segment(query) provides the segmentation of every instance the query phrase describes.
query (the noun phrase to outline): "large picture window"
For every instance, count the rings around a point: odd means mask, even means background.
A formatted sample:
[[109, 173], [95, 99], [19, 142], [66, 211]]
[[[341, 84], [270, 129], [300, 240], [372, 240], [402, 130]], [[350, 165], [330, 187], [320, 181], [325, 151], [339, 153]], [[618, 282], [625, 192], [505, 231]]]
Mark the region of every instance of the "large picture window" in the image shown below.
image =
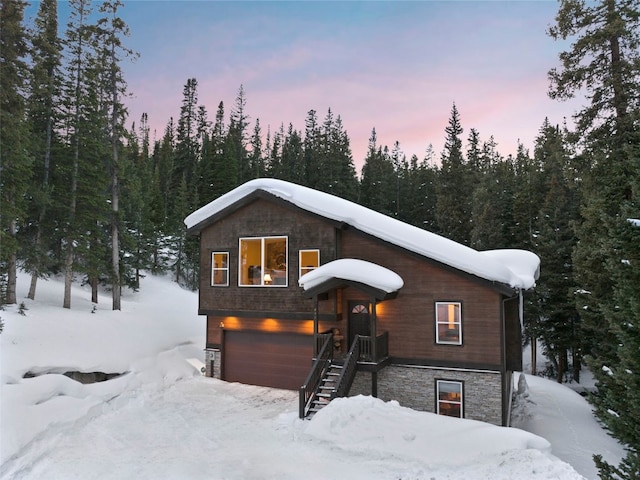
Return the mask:
[[319, 267], [319, 250], [315, 249], [311, 250], [299, 250], [299, 275], [300, 277], [309, 272]]
[[436, 343], [445, 344], [461, 345], [462, 343], [461, 302], [436, 302]]
[[212, 261], [211, 282], [211, 286], [229, 286], [229, 267], [228, 260], [229, 256], [228, 252], [212, 252], [211, 257]]
[[437, 380], [437, 414], [460, 418], [463, 418], [463, 383], [458, 381]]
[[255, 237], [251, 238], [240, 238], [239, 249], [240, 253], [239, 262], [239, 286], [287, 286], [288, 272], [287, 264], [288, 252], [287, 237]]

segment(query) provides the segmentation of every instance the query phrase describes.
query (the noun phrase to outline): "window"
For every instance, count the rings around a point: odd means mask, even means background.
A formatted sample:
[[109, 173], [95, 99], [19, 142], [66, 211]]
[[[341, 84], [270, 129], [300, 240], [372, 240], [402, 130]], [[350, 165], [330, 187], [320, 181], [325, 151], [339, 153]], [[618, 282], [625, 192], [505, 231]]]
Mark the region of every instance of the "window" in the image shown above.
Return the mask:
[[212, 258], [211, 286], [229, 286], [229, 270], [228, 259], [229, 255], [228, 252], [212, 252], [211, 256]]
[[287, 266], [288, 250], [287, 237], [257, 237], [253, 238], [240, 238], [239, 249], [240, 253], [239, 264], [239, 286], [287, 286], [288, 271]]
[[457, 302], [436, 302], [436, 342], [442, 344], [462, 345], [461, 314], [461, 303]]
[[463, 418], [463, 386], [462, 382], [456, 381], [437, 380], [437, 414], [460, 418]]
[[319, 250], [316, 249], [312, 250], [299, 250], [299, 277], [319, 267]]

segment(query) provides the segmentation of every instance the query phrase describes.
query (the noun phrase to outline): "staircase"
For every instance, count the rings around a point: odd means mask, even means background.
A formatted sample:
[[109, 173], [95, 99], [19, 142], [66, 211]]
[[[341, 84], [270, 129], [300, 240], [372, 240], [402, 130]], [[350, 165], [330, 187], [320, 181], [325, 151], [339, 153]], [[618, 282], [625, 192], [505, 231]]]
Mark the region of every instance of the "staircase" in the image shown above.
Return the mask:
[[310, 407], [306, 418], [311, 418], [317, 412], [326, 406], [332, 399], [336, 397], [337, 388], [337, 384], [342, 375], [344, 366], [332, 362], [321, 380]]
[[331, 338], [326, 341], [314, 363], [305, 383], [300, 389], [299, 400], [299, 415], [301, 419], [311, 417], [335, 398], [347, 396], [356, 375], [357, 364], [360, 354], [360, 345], [359, 336], [356, 337], [342, 365], [333, 360]]

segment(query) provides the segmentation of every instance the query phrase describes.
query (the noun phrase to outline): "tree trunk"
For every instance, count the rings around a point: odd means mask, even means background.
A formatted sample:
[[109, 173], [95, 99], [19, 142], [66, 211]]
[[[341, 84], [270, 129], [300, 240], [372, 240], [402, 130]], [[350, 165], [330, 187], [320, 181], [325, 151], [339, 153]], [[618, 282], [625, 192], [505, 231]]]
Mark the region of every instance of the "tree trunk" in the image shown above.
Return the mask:
[[92, 276], [89, 280], [89, 281], [91, 288], [91, 300], [93, 304], [98, 304], [99, 302], [98, 289], [98, 283], [99, 285], [98, 279], [96, 276]]
[[[17, 302], [16, 290], [17, 280], [17, 256], [15, 248], [11, 248], [11, 251], [9, 255], [7, 269], [7, 281], [6, 304], [16, 304]], [[16, 220], [11, 220], [9, 223], [9, 234], [12, 239], [16, 237], [17, 228], [16, 224]]]
[[[50, 162], [52, 131], [52, 126], [53, 122], [50, 115], [47, 120], [46, 142], [45, 146], [44, 163], [44, 170], [43, 189], [49, 199], [49, 180]], [[42, 224], [46, 216], [46, 204], [43, 204], [40, 210], [38, 222], [36, 228], [35, 251], [40, 252], [42, 245]], [[27, 297], [32, 300], [34, 300], [38, 278], [42, 267], [38, 258], [34, 273], [32, 273], [29, 291]]]
[[63, 308], [71, 309], [71, 288], [73, 276], [73, 240], [68, 236], [66, 240], [67, 241], [65, 263], [65, 274], [64, 289]]

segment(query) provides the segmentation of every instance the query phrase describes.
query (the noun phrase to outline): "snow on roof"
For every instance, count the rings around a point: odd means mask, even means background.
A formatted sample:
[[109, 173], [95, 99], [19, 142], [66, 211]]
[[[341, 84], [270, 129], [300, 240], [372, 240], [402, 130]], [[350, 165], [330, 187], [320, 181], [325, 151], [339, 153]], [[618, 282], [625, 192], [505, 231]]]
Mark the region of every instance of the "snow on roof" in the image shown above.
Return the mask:
[[348, 258], [335, 260], [321, 266], [303, 275], [299, 280], [299, 285], [308, 290], [324, 282], [333, 278], [337, 278], [362, 283], [384, 291], [390, 293], [397, 291], [404, 285], [403, 279], [396, 273], [382, 266], [369, 262], [361, 260]]
[[484, 279], [508, 285], [513, 288], [528, 289], [533, 287], [538, 276], [540, 259], [534, 253], [523, 250], [499, 250], [479, 252], [454, 241], [392, 218], [350, 201], [319, 191], [281, 180], [261, 178], [247, 182], [206, 205], [186, 217], [184, 222], [189, 230], [198, 231], [206, 225], [206, 221], [212, 216], [237, 202], [255, 191], [262, 190], [306, 210], [332, 220], [345, 223], [359, 230], [411, 251]]

